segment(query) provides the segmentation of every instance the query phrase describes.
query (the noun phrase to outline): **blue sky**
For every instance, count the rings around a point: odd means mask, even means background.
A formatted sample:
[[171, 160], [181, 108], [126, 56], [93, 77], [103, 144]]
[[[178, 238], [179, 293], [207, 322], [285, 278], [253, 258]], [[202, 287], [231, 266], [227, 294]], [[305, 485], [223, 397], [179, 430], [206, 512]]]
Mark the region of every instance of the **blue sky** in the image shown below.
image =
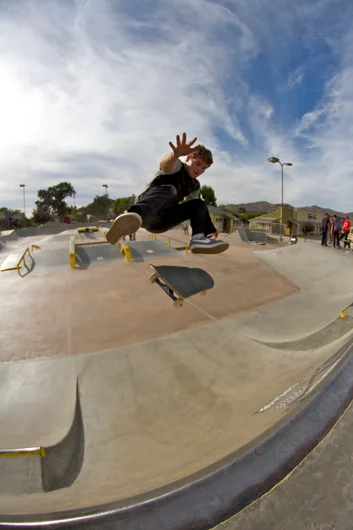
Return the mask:
[[33, 208], [37, 190], [67, 180], [76, 188], [76, 205], [88, 204], [95, 195], [105, 193], [102, 184], [108, 184], [111, 198], [140, 193], [157, 169], [161, 156], [169, 151], [168, 142], [184, 131], [212, 149], [215, 164], [201, 177], [201, 182], [214, 187], [219, 204], [261, 201], [280, 202], [280, 167], [265, 161], [272, 154], [295, 165], [285, 170], [285, 201], [297, 206], [317, 204], [345, 212], [353, 211], [352, 190], [353, 150], [351, 145], [353, 128], [353, 3], [346, 0], [217, 0], [45, 0], [0, 0], [0, 206], [22, 208], [21, 183], [26, 183], [27, 206]]

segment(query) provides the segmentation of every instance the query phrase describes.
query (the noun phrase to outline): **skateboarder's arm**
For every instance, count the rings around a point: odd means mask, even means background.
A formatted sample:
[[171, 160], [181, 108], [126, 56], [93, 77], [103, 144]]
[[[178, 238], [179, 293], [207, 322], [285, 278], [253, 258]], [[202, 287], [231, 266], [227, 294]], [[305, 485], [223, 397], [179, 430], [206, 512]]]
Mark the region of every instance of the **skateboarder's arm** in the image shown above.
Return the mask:
[[177, 158], [175, 157], [173, 152], [166, 154], [161, 160], [160, 163], [160, 169], [163, 173], [170, 174], [174, 173], [180, 169], [181, 165], [181, 161]]

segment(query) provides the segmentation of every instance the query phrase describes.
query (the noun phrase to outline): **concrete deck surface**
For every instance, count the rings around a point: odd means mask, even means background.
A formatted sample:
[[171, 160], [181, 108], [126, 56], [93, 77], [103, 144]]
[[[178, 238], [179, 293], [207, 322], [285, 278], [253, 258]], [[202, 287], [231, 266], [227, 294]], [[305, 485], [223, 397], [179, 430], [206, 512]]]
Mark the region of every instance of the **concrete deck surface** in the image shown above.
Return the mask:
[[[317, 384], [329, 376], [339, 359], [335, 356], [353, 335], [349, 319], [338, 319], [339, 312], [353, 300], [350, 285], [351, 254], [324, 249], [313, 243], [302, 243], [283, 249], [266, 246], [260, 249], [229, 238], [231, 246], [225, 254], [215, 256], [189, 255], [156, 256], [129, 263], [119, 259], [99, 262], [84, 269], [70, 270], [68, 252], [69, 233], [57, 239], [53, 236], [41, 240], [41, 251], [35, 254], [36, 267], [25, 279], [10, 273], [0, 275], [1, 366], [0, 370], [1, 420], [0, 448], [17, 447], [36, 442], [44, 445], [59, 441], [69, 427], [73, 415], [75, 383], [78, 379], [85, 435], [85, 452], [83, 465], [77, 480], [70, 487], [44, 494], [37, 491], [21, 494], [20, 505], [17, 496], [3, 488], [0, 500], [0, 514], [52, 512], [86, 507], [112, 501], [120, 501], [165, 487], [201, 471], [246, 446], [290, 413], [292, 405], [309, 396]], [[214, 277], [215, 287], [204, 298], [194, 297], [178, 310], [163, 291], [148, 281], [150, 263], [202, 267]], [[172, 231], [169, 235], [186, 240], [178, 231]], [[21, 426], [21, 414], [28, 419]]]
[[333, 429], [322, 441], [292, 473], [272, 490], [232, 518], [227, 521], [216, 526], [214, 530], [299, 530], [303, 529], [326, 530], [330, 529], [339, 530], [348, 530], [352, 528], [353, 506], [353, 462], [351, 444], [353, 433], [353, 408], [351, 404]]

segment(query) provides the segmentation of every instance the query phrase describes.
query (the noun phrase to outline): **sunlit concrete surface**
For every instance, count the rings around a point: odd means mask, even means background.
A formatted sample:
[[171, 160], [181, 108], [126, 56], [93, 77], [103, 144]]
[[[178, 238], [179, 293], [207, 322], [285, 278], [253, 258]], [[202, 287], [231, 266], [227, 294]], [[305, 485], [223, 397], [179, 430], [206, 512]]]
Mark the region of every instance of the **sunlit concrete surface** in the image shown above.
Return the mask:
[[[70, 269], [69, 240], [74, 231], [41, 238], [33, 270], [22, 279], [15, 271], [0, 274], [1, 369], [0, 450], [36, 445], [57, 447], [75, 422], [77, 381], [83, 427], [74, 432], [84, 449], [72, 454], [72, 467], [77, 466], [77, 474], [71, 485], [43, 492], [32, 468], [24, 464], [1, 476], [0, 514], [55, 512], [119, 501], [154, 491], [191, 476], [246, 446], [290, 413], [292, 405], [298, 403], [331, 374], [339, 360], [337, 354], [352, 336], [351, 316], [339, 320], [338, 313], [352, 301], [351, 280], [352, 254], [319, 247], [314, 241], [286, 247], [248, 245], [229, 235], [230, 247], [226, 253], [213, 256], [160, 252], [152, 240], [137, 259], [127, 263], [122, 256], [112, 256], [106, 245], [94, 253], [84, 268]], [[200, 267], [213, 276], [216, 286], [204, 297], [194, 296], [177, 310], [171, 300], [158, 286], [149, 282], [150, 263]], [[171, 231], [168, 235], [187, 241], [180, 231]], [[24, 480], [25, 490], [19, 487], [21, 473], [34, 480]], [[141, 231], [137, 240], [148, 242], [148, 234]]]

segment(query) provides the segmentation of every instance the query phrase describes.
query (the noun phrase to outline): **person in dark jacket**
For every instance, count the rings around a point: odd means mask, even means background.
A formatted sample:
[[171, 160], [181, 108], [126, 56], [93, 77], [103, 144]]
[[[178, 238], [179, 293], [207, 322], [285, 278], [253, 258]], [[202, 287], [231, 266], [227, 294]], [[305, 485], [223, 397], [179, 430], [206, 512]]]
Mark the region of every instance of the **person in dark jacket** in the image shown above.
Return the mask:
[[334, 215], [333, 218], [333, 247], [335, 248], [337, 243], [337, 247], [340, 248], [339, 236], [341, 227], [341, 224], [336, 215]]
[[[112, 226], [106, 234], [107, 241], [115, 245], [119, 239], [137, 230], [141, 227], [152, 233], [162, 233], [181, 224], [186, 220], [190, 220], [192, 235], [190, 243], [190, 250], [194, 253], [207, 253], [214, 254], [224, 252], [230, 244], [217, 239], [219, 231], [212, 222], [207, 205], [201, 198], [199, 178], [213, 162], [211, 151], [202, 145], [192, 146], [195, 142], [196, 138], [189, 142], [186, 141], [186, 133], [183, 133], [182, 140], [178, 134], [176, 140], [176, 145], [169, 141], [171, 151], [161, 159], [159, 169], [152, 180], [141, 194], [137, 198], [134, 204], [124, 213], [115, 219]], [[186, 157], [185, 163], [180, 161], [179, 157]]]
[[328, 246], [327, 243], [327, 238], [330, 227], [330, 219], [328, 214], [326, 213], [322, 221], [322, 236], [321, 245], [324, 246]]

